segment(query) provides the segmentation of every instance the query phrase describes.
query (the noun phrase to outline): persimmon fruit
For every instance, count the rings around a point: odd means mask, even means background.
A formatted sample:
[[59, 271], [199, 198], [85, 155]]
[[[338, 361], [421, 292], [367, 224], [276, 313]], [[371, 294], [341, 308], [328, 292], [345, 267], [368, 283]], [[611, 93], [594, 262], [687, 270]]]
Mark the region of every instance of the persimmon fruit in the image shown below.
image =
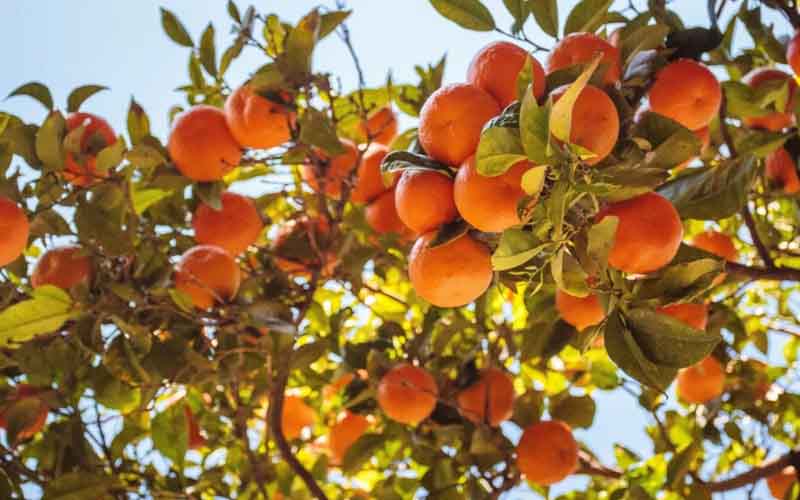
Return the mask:
[[435, 408], [438, 395], [438, 389], [435, 379], [424, 369], [407, 363], [403, 363], [393, 367], [380, 380], [377, 391], [377, 401], [382, 411], [391, 419], [404, 424], [416, 425], [430, 415]]
[[408, 169], [403, 172], [395, 188], [395, 202], [398, 215], [404, 224], [413, 231], [417, 233], [427, 232], [455, 219], [458, 213], [454, 199], [454, 181], [448, 175], [429, 170]]
[[226, 174], [240, 163], [242, 152], [241, 147], [230, 131], [224, 113], [221, 109], [207, 105], [196, 105], [182, 113], [175, 120], [168, 141], [168, 151], [177, 168], [185, 177], [198, 182], [208, 182], [221, 180]]
[[92, 261], [90, 257], [84, 254], [84, 250], [77, 246], [64, 246], [51, 249], [41, 257], [34, 268], [31, 278], [31, 285], [36, 288], [46, 285], [52, 285], [67, 290], [81, 283], [90, 284], [93, 274]]
[[317, 418], [315, 410], [305, 403], [301, 397], [294, 395], [285, 395], [281, 417], [281, 426], [285, 437], [289, 440], [293, 440], [299, 437], [304, 429], [313, 425]]
[[602, 81], [604, 85], [612, 85], [619, 81], [621, 76], [621, 59], [620, 50], [608, 41], [592, 33], [581, 32], [569, 34], [556, 44], [550, 53], [547, 63], [547, 74], [578, 64], [589, 64], [598, 54], [602, 54], [599, 66], [606, 68]]
[[506, 172], [498, 176], [489, 177], [480, 174], [477, 170], [475, 157], [471, 156], [459, 169], [454, 181], [454, 202], [459, 214], [472, 226], [484, 232], [501, 232], [513, 226], [522, 223], [516, 210], [525, 193], [521, 186], [522, 175], [533, 166], [526, 159], [516, 163]]
[[486, 91], [497, 101], [501, 108], [505, 108], [517, 99], [517, 79], [528, 58], [531, 60], [532, 84], [534, 96], [538, 99], [544, 95], [545, 87], [545, 73], [540, 63], [525, 50], [517, 45], [504, 41], [496, 41], [485, 46], [474, 56], [468, 68], [467, 75], [467, 82]]
[[719, 361], [712, 356], [707, 356], [703, 360], [692, 366], [680, 370], [677, 377], [677, 395], [684, 401], [695, 404], [704, 404], [722, 395], [725, 385], [725, 369]]
[[331, 429], [328, 439], [329, 446], [334, 463], [341, 464], [347, 451], [368, 429], [370, 425], [369, 419], [365, 416], [345, 410], [339, 417], [337, 421]]
[[246, 84], [236, 89], [226, 100], [224, 107], [224, 116], [228, 127], [233, 137], [240, 146], [259, 149], [268, 149], [283, 144], [291, 139], [291, 125], [295, 119], [295, 113], [287, 106], [258, 94], [250, 85]]
[[704, 303], [678, 303], [660, 307], [656, 312], [670, 316], [684, 323], [697, 330], [705, 330], [707, 325], [708, 317], [708, 305]]
[[234, 256], [241, 254], [250, 246], [255, 243], [263, 229], [263, 224], [253, 200], [248, 197], [231, 192], [224, 192], [221, 196], [222, 209], [218, 211], [204, 203], [200, 204], [195, 211], [192, 221], [195, 232], [195, 238], [198, 243], [219, 246]]
[[[617, 142], [620, 128], [619, 115], [616, 107], [611, 99], [604, 91], [592, 85], [586, 85], [579, 94], [574, 104], [571, 115], [570, 142], [578, 145], [592, 152], [595, 155], [585, 160], [588, 165], [595, 165], [604, 159], [610, 154]], [[562, 97], [568, 88], [568, 84], [554, 90], [551, 95], [555, 103]]]
[[330, 224], [324, 217], [314, 217], [304, 216], [288, 221], [280, 226], [273, 240], [272, 247], [275, 265], [285, 273], [299, 277], [309, 277], [313, 271], [318, 270], [322, 276], [330, 276], [338, 264], [337, 254], [332, 250], [326, 249], [329, 242]]
[[602, 322], [606, 316], [605, 310], [596, 294], [590, 294], [585, 297], [576, 297], [560, 289], [556, 291], [555, 300], [556, 308], [563, 320], [580, 331], [592, 326], [594, 326]]
[[389, 189], [396, 179], [397, 175], [393, 173], [390, 177], [392, 181], [388, 187], [384, 182], [384, 176], [380, 169], [381, 163], [388, 152], [388, 148], [381, 144], [371, 144], [363, 154], [361, 163], [359, 164], [355, 183], [350, 193], [350, 201], [357, 203], [368, 203]]
[[341, 196], [343, 185], [357, 165], [359, 153], [356, 144], [344, 138], [341, 142], [344, 148], [343, 152], [331, 158], [320, 150], [319, 153], [322, 158], [327, 160], [327, 165], [320, 174], [324, 177], [324, 181], [319, 178], [314, 166], [308, 163], [301, 166], [301, 175], [303, 179], [315, 193], [324, 190], [325, 195], [333, 199], [339, 199]]
[[797, 481], [797, 475], [793, 466], [787, 466], [781, 471], [768, 477], [766, 481], [768, 489], [773, 497], [778, 500], [783, 500], [787, 494]]
[[366, 207], [365, 212], [365, 217], [368, 224], [376, 233], [381, 234], [394, 233], [403, 236], [409, 236], [411, 231], [405, 225], [399, 216], [396, 207], [396, 199], [394, 190], [389, 190], [381, 194]]
[[374, 144], [389, 145], [397, 134], [398, 128], [397, 118], [395, 113], [390, 106], [384, 106], [369, 113], [366, 120], [359, 123], [359, 131], [365, 138], [369, 138]]
[[736, 262], [738, 253], [731, 237], [724, 233], [712, 230], [708, 230], [694, 236], [691, 241], [691, 245], [706, 251], [730, 262]]
[[793, 110], [794, 97], [796, 90], [796, 84], [792, 76], [780, 70], [769, 68], [757, 68], [748, 73], [743, 79], [746, 84], [755, 89], [768, 82], [780, 81], [784, 81], [788, 82], [789, 90], [789, 95], [784, 110], [774, 110], [760, 116], [743, 117], [743, 122], [747, 127], [778, 132], [793, 125], [795, 121]]
[[104, 148], [115, 143], [116, 137], [114, 130], [104, 118], [93, 114], [81, 112], [73, 112], [66, 117], [65, 126], [68, 133], [82, 126], [85, 127], [80, 137], [78, 155], [70, 152], [66, 153], [62, 175], [65, 180], [76, 186], [83, 187], [89, 186], [104, 178], [108, 177], [108, 171], [98, 171], [96, 163], [96, 155]]
[[3, 237], [0, 240], [0, 267], [11, 263], [21, 256], [27, 246], [30, 231], [30, 227], [28, 219], [23, 209], [15, 202], [5, 197], [0, 196], [0, 233]]
[[779, 187], [785, 194], [795, 194], [800, 192], [800, 177], [798, 177], [797, 165], [785, 148], [781, 147], [768, 155], [765, 161], [765, 174], [767, 179]]
[[526, 476], [527, 480], [541, 486], [551, 485], [564, 479], [574, 472], [578, 465], [578, 445], [574, 438], [571, 429], [566, 423], [555, 420], [537, 422], [527, 427], [524, 431], [516, 449], [518, 469]]
[[502, 422], [510, 418], [513, 408], [515, 393], [511, 376], [501, 369], [490, 366], [482, 371], [478, 380], [458, 394], [457, 401], [460, 414], [465, 418], [475, 423], [486, 423], [495, 428]]
[[679, 59], [670, 63], [658, 72], [648, 94], [650, 109], [679, 123], [691, 130], [696, 130], [708, 125], [714, 117], [718, 114], [722, 98], [722, 92], [720, 84], [712, 72], [704, 64], [688, 59]]
[[240, 268], [232, 256], [222, 248], [212, 245], [197, 245], [186, 251], [181, 257], [175, 269], [175, 288], [185, 293], [191, 298], [193, 305], [199, 309], [209, 309], [216, 303], [231, 301], [237, 294], [241, 279]]

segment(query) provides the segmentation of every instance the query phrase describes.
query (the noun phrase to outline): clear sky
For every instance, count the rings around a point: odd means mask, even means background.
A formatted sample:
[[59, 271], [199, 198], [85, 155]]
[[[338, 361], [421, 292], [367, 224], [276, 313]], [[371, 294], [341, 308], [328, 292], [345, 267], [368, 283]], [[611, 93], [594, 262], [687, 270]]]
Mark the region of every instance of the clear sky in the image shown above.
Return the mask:
[[[119, 1], [97, 0], [0, 0], [0, 44], [3, 54], [3, 68], [0, 72], [0, 97], [23, 83], [37, 79], [50, 87], [58, 107], [65, 108], [66, 98], [72, 88], [89, 83], [105, 85], [112, 89], [92, 97], [82, 109], [105, 116], [119, 133], [124, 131], [128, 102], [133, 95], [149, 114], [155, 134], [164, 138], [168, 130], [166, 111], [174, 104], [185, 104], [175, 88], [187, 81], [187, 49], [171, 42], [160, 28], [159, 7], [163, 6], [175, 12], [196, 40], [210, 19], [215, 24], [218, 51], [224, 50], [232, 40], [225, 0], [151, 0]], [[396, 82], [416, 81], [412, 66], [435, 61], [447, 53], [446, 82], [463, 81], [470, 58], [483, 45], [501, 35], [467, 31], [438, 16], [427, 0], [349, 0], [347, 5], [355, 11], [348, 22], [368, 85], [379, 85], [390, 70]], [[607, 462], [613, 463], [612, 444], [618, 442], [646, 455], [650, 453], [650, 442], [643, 431], [648, 420], [633, 398], [621, 391], [598, 398], [598, 414], [592, 429], [576, 433]], [[315, 67], [339, 75], [345, 88], [354, 88], [356, 80], [352, 61], [337, 36], [329, 36], [315, 52]], [[282, 18], [293, 22], [316, 5], [334, 6], [334, 0], [274, 0], [254, 2], [262, 12], [275, 12]], [[17, 114], [27, 121], [40, 122], [46, 113], [38, 103], [23, 96], [0, 102], [0, 110]], [[238, 85], [250, 72], [267, 61], [254, 50], [247, 50], [226, 75], [230, 85]], [[688, 26], [708, 25], [704, 0], [675, 0], [670, 6], [680, 12]], [[483, 0], [494, 14], [499, 26], [506, 28], [512, 23], [501, 0]], [[530, 23], [529, 33], [542, 45], [551, 46], [552, 41]], [[562, 22], [576, 0], [558, 1]], [[505, 498], [512, 500], [534, 498], [530, 493], [514, 492]], [[581, 484], [581, 480], [569, 480], [555, 491]], [[743, 494], [731, 493], [725, 499], [745, 498]], [[236, 0], [243, 12], [248, 2]], [[771, 22], [777, 18], [764, 16]]]

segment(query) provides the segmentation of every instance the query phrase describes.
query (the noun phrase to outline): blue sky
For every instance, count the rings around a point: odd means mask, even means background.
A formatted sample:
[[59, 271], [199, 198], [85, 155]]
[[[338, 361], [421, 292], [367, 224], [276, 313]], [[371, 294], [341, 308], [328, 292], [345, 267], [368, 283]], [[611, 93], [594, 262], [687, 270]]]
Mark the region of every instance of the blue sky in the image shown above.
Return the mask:
[[[198, 37], [210, 19], [216, 25], [218, 50], [225, 48], [231, 40], [225, 0], [118, 1], [98, 0], [7, 0], [0, 3], [0, 44], [3, 48], [3, 70], [0, 74], [0, 95], [5, 95], [20, 84], [33, 80], [41, 81], [50, 87], [57, 105], [63, 108], [71, 88], [88, 83], [107, 85], [111, 90], [95, 96], [84, 105], [84, 110], [104, 115], [119, 133], [123, 131], [129, 99], [134, 96], [149, 114], [154, 132], [163, 138], [168, 130], [166, 113], [170, 106], [184, 103], [175, 88], [186, 81], [187, 50], [172, 43], [162, 32], [158, 8], [163, 5], [176, 13], [194, 38]], [[369, 85], [381, 84], [390, 69], [396, 81], [414, 81], [413, 65], [436, 61], [446, 52], [448, 58], [445, 81], [463, 81], [471, 56], [482, 46], [500, 35], [466, 31], [440, 17], [426, 0], [350, 0], [347, 5], [355, 10], [348, 23]], [[618, 442], [647, 455], [650, 451], [650, 442], [643, 432], [647, 420], [634, 399], [622, 391], [599, 397], [597, 417], [593, 429], [576, 433], [608, 462], [612, 461], [612, 443]], [[344, 88], [353, 88], [356, 81], [352, 62], [343, 45], [334, 35], [322, 42], [315, 54], [316, 67], [340, 76]], [[315, 5], [333, 6], [333, 1], [275, 0], [255, 2], [261, 10], [270, 9], [286, 20], [294, 21]], [[44, 116], [44, 109], [35, 101], [22, 97], [1, 102], [0, 109], [17, 114], [27, 121], [39, 122]], [[249, 50], [233, 66], [226, 77], [235, 86], [265, 61], [255, 50]], [[683, 15], [687, 25], [707, 25], [704, 2], [697, 0], [675, 0], [671, 5]], [[500, 25], [506, 28], [512, 23], [500, 0], [485, 0]], [[530, 32], [538, 43], [549, 46], [553, 43], [529, 22]], [[576, 1], [558, 1], [562, 20]], [[515, 499], [532, 498], [530, 494], [519, 492], [506, 497]], [[581, 484], [582, 480], [570, 480], [557, 490]], [[744, 498], [738, 494], [727, 494], [726, 499]], [[238, 0], [241, 10], [248, 4]]]

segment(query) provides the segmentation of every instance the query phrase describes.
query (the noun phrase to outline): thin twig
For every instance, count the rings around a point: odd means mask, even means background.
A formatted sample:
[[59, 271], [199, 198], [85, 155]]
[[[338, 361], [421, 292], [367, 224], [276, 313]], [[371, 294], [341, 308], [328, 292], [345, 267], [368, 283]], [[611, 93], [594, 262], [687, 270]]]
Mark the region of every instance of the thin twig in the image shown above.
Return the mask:
[[756, 223], [752, 214], [748, 206], [744, 206], [741, 212], [742, 217], [751, 235], [751, 239], [758, 252], [758, 253], [767, 269], [774, 269], [775, 266], [769, 250], [761, 239], [757, 229]]

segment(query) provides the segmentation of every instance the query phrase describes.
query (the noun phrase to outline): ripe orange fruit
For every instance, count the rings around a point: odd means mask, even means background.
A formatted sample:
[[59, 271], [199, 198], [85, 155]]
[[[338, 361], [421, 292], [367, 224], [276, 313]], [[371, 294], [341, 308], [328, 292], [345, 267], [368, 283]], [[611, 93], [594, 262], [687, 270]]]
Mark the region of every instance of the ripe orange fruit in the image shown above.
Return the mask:
[[197, 105], [178, 115], [173, 125], [168, 142], [168, 151], [178, 170], [186, 177], [194, 181], [206, 182], [219, 180], [240, 162], [242, 153], [241, 147], [228, 128], [224, 112], [217, 108], [207, 105]]
[[493, 275], [489, 250], [485, 245], [472, 238], [469, 234], [465, 234], [440, 246], [428, 248], [435, 235], [435, 230], [418, 237], [409, 255], [409, 275], [415, 293], [437, 307], [460, 307], [473, 301], [487, 290], [491, 283]]
[[200, 427], [189, 405], [185, 403], [184, 408], [184, 414], [186, 421], [188, 437], [188, 449], [193, 450], [201, 448], [206, 444], [206, 440], [202, 435], [200, 431]]
[[[324, 192], [329, 198], [338, 199], [341, 197], [341, 193], [344, 181], [348, 178], [352, 170], [355, 169], [358, 161], [358, 151], [356, 146], [352, 141], [345, 139], [340, 140], [346, 151], [332, 158], [328, 158], [322, 151], [319, 151], [320, 156], [329, 160], [324, 172]], [[303, 179], [314, 192], [319, 192], [322, 185], [313, 165], [306, 163], [301, 168], [301, 175]]]
[[533, 166], [527, 159], [516, 163], [508, 171], [501, 175], [492, 177], [483, 176], [477, 172], [475, 157], [471, 156], [459, 169], [454, 182], [454, 200], [458, 211], [465, 220], [474, 227], [485, 232], [501, 232], [508, 228], [521, 223], [517, 210], [518, 204], [525, 194], [521, 187], [521, 180], [524, 173]]
[[80, 138], [80, 151], [78, 155], [67, 153], [65, 159], [63, 173], [64, 179], [76, 186], [85, 187], [91, 185], [101, 178], [108, 177], [108, 171], [98, 172], [96, 165], [96, 155], [104, 148], [116, 142], [115, 132], [106, 120], [90, 113], [76, 112], [68, 115], [65, 123], [67, 132], [72, 131], [83, 125], [84, 131]]
[[48, 251], [40, 258], [35, 267], [31, 276], [31, 285], [36, 288], [46, 285], [52, 285], [67, 290], [81, 283], [89, 284], [92, 278], [93, 272], [91, 259], [88, 255], [84, 255], [82, 248], [75, 246], [56, 247]]
[[795, 75], [800, 75], [800, 32], [796, 32], [790, 41], [787, 47], [787, 52], [786, 56], [788, 64], [792, 69]]
[[0, 232], [3, 236], [0, 240], [0, 266], [4, 266], [16, 260], [24, 251], [27, 246], [30, 231], [28, 218], [22, 208], [10, 199], [0, 196]]
[[474, 153], [477, 148], [483, 126], [492, 118], [500, 113], [501, 109], [493, 97], [485, 91], [475, 85], [458, 83], [444, 86], [435, 91], [426, 101], [421, 109], [418, 135], [420, 143], [428, 155], [439, 161], [452, 166], [458, 166], [469, 156]]
[[657, 73], [655, 81], [649, 90], [649, 103], [651, 110], [674, 120], [691, 130], [696, 130], [708, 125], [717, 114], [721, 103], [722, 94], [720, 85], [713, 73], [704, 64], [688, 59], [680, 59], [667, 65]]
[[[571, 117], [570, 142], [583, 147], [594, 153], [594, 157], [585, 160], [586, 164], [593, 165], [598, 163], [608, 156], [613, 149], [617, 141], [619, 133], [619, 117], [618, 112], [613, 102], [607, 94], [600, 89], [592, 85], [586, 85], [579, 95], [574, 104]], [[554, 102], [558, 101], [567, 89], [569, 85], [565, 85], [551, 92]]]
[[259, 149], [268, 149], [282, 144], [290, 140], [291, 136], [290, 124], [294, 122], [295, 113], [286, 106], [257, 94], [249, 85], [245, 84], [234, 91], [226, 100], [224, 107], [224, 116], [228, 127], [233, 137], [240, 146]]
[[430, 415], [435, 408], [438, 395], [438, 388], [435, 380], [425, 369], [405, 363], [394, 366], [383, 376], [378, 385], [377, 394], [377, 400], [380, 407], [387, 417], [404, 424], [416, 425]]
[[690, 367], [680, 370], [677, 377], [677, 386], [676, 391], [678, 396], [683, 400], [690, 403], [699, 404], [704, 404], [720, 396], [724, 392], [725, 378], [725, 371], [723, 366], [717, 359], [712, 356], [708, 356], [698, 363]]
[[284, 397], [283, 409], [281, 417], [283, 432], [288, 441], [300, 437], [303, 429], [314, 425], [316, 418], [316, 414], [315, 410], [306, 404], [301, 397], [293, 395], [288, 395]]
[[367, 138], [371, 138], [373, 143], [385, 145], [389, 145], [397, 134], [398, 127], [396, 115], [390, 106], [385, 106], [374, 111], [369, 114], [366, 121], [359, 124], [359, 129], [362, 135]]
[[[355, 203], [368, 203], [389, 189], [384, 183], [384, 179], [380, 169], [381, 163], [388, 152], [388, 148], [381, 144], [371, 144], [363, 154], [361, 163], [359, 164], [355, 184], [350, 194], [350, 200]], [[391, 179], [396, 179], [397, 175], [393, 174]]]
[[789, 96], [784, 111], [774, 111], [762, 116], [754, 117], [747, 117], [742, 120], [747, 127], [764, 129], [777, 132], [793, 125], [795, 120], [793, 112], [794, 95], [796, 90], [796, 84], [793, 78], [788, 74], [780, 70], [768, 68], [759, 68], [751, 71], [743, 79], [746, 84], [753, 88], [757, 88], [761, 85], [766, 82], [778, 80], [784, 80], [789, 82]]
[[235, 256], [242, 253], [257, 240], [263, 228], [263, 224], [253, 201], [248, 197], [231, 192], [225, 192], [221, 195], [222, 209], [218, 211], [203, 203], [198, 206], [194, 214], [192, 222], [195, 232], [195, 238], [198, 243], [218, 246]]
[[704, 303], [681, 303], [677, 304], [671, 304], [657, 309], [658, 313], [669, 315], [698, 330], [705, 330], [708, 318], [708, 305]]
[[211, 245], [197, 245], [186, 251], [182, 256], [175, 269], [175, 288], [190, 296], [194, 306], [200, 309], [207, 309], [213, 306], [215, 302], [223, 302], [232, 300], [236, 295], [240, 284], [241, 274], [239, 267], [233, 257], [222, 248]]
[[458, 408], [461, 415], [465, 418], [475, 423], [485, 422], [492, 426], [497, 427], [502, 422], [510, 418], [513, 408], [515, 393], [511, 376], [501, 369], [491, 367], [482, 371], [481, 375], [479, 380], [459, 393], [457, 397]]
[[554, 420], [552, 421], [541, 421], [530, 426], [525, 429], [517, 446], [517, 464], [520, 471], [526, 476], [528, 481], [544, 486], [559, 482], [574, 472], [578, 464], [578, 453], [579, 449], [569, 426], [563, 422]]
[[769, 180], [781, 188], [786, 194], [795, 194], [800, 192], [800, 179], [798, 176], [797, 167], [793, 159], [785, 148], [782, 147], [769, 154], [766, 160], [765, 174], [768, 180]]
[[341, 464], [348, 449], [366, 432], [370, 424], [368, 417], [345, 410], [340, 414], [336, 423], [330, 430], [329, 441], [329, 446], [334, 464]]
[[330, 225], [325, 218], [304, 216], [297, 219], [290, 220], [280, 227], [273, 241], [272, 247], [275, 265], [284, 272], [299, 277], [310, 276], [313, 270], [319, 269], [322, 264], [318, 250], [324, 254], [324, 268], [320, 270], [323, 276], [330, 276], [338, 264], [337, 256], [335, 251], [328, 249]]
[[664, 197], [654, 192], [650, 192], [627, 200], [610, 204], [599, 212], [596, 217], [597, 223], [607, 216], [618, 216], [618, 224], [613, 245], [608, 260], [610, 267], [629, 273], [642, 274], [654, 271], [668, 264], [677, 253], [683, 236], [683, 227], [678, 213], [672, 204]]
[[367, 206], [365, 212], [365, 217], [368, 224], [377, 234], [395, 233], [404, 236], [408, 236], [411, 232], [405, 225], [399, 216], [396, 207], [395, 193], [393, 189], [385, 192]]
[[422, 233], [436, 228], [456, 218], [458, 214], [454, 199], [454, 181], [445, 174], [427, 170], [408, 169], [403, 172], [395, 189], [395, 202], [398, 215], [406, 226], [417, 233]]
[[[701, 142], [701, 153], [710, 146], [710, 130], [708, 126], [706, 126], [699, 129], [692, 131], [695, 135]], [[680, 164], [673, 169], [676, 173], [686, 168], [694, 159], [694, 157]]]
[[[34, 386], [27, 384], [18, 384], [0, 406], [0, 428], [8, 428], [9, 413], [21, 410], [21, 414], [29, 418], [23, 427], [17, 431], [16, 442], [23, 441], [32, 437], [37, 433], [44, 428], [49, 411], [49, 407], [39, 396], [42, 390]], [[16, 405], [25, 405], [23, 408]]]
[[736, 262], [738, 253], [731, 237], [726, 234], [709, 230], [698, 234], [692, 239], [691, 244], [696, 247], [716, 255], [721, 258], [731, 262]]
[[517, 79], [525, 64], [527, 58], [531, 57], [533, 95], [538, 99], [543, 96], [545, 89], [545, 75], [541, 64], [524, 49], [510, 42], [500, 41], [490, 43], [481, 49], [473, 58], [468, 68], [467, 75], [467, 82], [486, 91], [497, 101], [502, 109], [518, 99], [517, 92]]
[[573, 65], [590, 63], [598, 53], [603, 53], [600, 66], [608, 66], [602, 80], [605, 85], [612, 85], [620, 81], [621, 71], [621, 62], [619, 49], [607, 41], [591, 33], [572, 33], [561, 40], [551, 51], [547, 64], [547, 70], [548, 74]]
[[585, 297], [576, 297], [560, 289], [556, 291], [555, 300], [556, 308], [563, 320], [573, 326], [580, 331], [591, 326], [601, 323], [606, 316], [606, 313], [597, 295], [591, 293]]
[[793, 466], [787, 466], [782, 471], [767, 478], [766, 482], [769, 490], [773, 497], [778, 500], [783, 500], [794, 484], [797, 480], [797, 475]]

